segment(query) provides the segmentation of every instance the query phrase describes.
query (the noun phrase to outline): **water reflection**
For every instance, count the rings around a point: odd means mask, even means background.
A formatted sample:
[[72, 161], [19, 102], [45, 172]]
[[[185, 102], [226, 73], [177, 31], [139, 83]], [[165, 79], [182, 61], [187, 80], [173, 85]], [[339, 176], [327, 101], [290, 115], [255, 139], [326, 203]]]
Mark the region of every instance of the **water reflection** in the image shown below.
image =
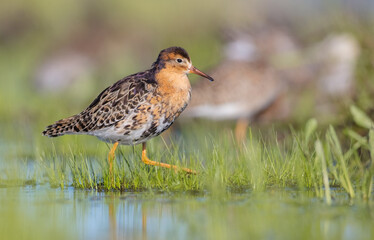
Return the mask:
[[34, 229], [41, 227], [36, 222], [42, 223], [46, 222], [49, 228], [60, 234], [68, 232], [73, 235], [71, 239], [143, 239], [166, 238], [172, 235], [182, 239], [185, 232], [183, 227], [174, 232], [173, 226], [178, 225], [173, 209], [172, 201], [167, 201], [160, 199], [149, 197], [147, 193], [103, 193], [91, 191], [78, 191], [71, 188], [65, 190], [55, 189], [51, 189], [47, 187], [29, 187], [25, 188], [0, 188], [0, 211], [4, 212], [4, 206], [12, 210], [7, 214], [17, 216], [13, 225], [24, 225], [35, 223]]
[[361, 203], [351, 206], [343, 202], [336, 201], [334, 206], [327, 206], [321, 201], [311, 197], [306, 194], [294, 191], [269, 192], [255, 194], [249, 193], [231, 195], [229, 199], [201, 196], [161, 194], [152, 195], [147, 193], [119, 193], [115, 192], [105, 193], [69, 189], [63, 190], [37, 186], [39, 187], [5, 188], [0, 188], [0, 239], [153, 239], [245, 239], [249, 238], [318, 239], [370, 239], [374, 236], [373, 211], [370, 205]]

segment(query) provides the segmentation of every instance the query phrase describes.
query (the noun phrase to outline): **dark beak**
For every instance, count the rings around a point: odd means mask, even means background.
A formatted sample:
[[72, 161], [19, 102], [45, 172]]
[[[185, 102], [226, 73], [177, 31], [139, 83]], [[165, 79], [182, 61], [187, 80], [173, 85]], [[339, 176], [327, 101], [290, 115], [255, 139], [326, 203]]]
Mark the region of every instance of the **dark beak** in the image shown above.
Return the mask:
[[198, 69], [193, 66], [191, 66], [191, 68], [189, 70], [190, 73], [193, 73], [201, 76], [210, 80], [210, 81], [214, 81], [214, 79], [208, 75]]

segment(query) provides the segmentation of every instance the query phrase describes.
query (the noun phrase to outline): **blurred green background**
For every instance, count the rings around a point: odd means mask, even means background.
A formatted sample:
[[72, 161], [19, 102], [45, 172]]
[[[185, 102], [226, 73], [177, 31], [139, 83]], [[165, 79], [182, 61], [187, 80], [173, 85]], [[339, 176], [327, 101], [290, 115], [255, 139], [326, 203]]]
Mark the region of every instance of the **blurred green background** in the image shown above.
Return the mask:
[[[27, 127], [24, 131], [39, 132], [51, 121], [79, 112], [105, 87], [129, 74], [147, 69], [155, 59], [161, 49], [175, 45], [182, 46], [188, 50], [195, 65], [204, 70], [212, 68], [221, 61], [224, 42], [223, 30], [233, 28], [248, 28], [262, 22], [275, 22], [290, 27], [299, 40], [305, 44], [317, 41], [330, 32], [341, 31], [354, 33], [363, 49], [359, 62], [355, 80], [363, 82], [357, 90], [364, 90], [357, 99], [364, 110], [368, 109], [371, 101], [368, 99], [373, 88], [372, 79], [372, 37], [373, 28], [371, 11], [374, 5], [369, 1], [300, 1], [296, 3], [292, 1], [156, 1], [133, 2], [127, 1], [53, 1], [30, 0], [32, 1], [6, 1], [1, 3], [0, 12], [0, 65], [1, 79], [0, 100], [0, 119], [2, 132], [17, 130], [20, 126]], [[57, 90], [48, 88], [49, 85], [38, 80], [43, 77], [48, 79], [47, 70], [55, 64], [61, 64], [61, 60], [77, 66], [71, 71], [64, 72], [64, 68], [54, 76], [52, 72], [51, 78], [56, 78], [62, 82], [71, 75], [78, 76], [79, 81], [69, 82], [65, 85], [57, 85]], [[197, 79], [191, 76], [193, 82]]]
[[[224, 30], [232, 28], [249, 28], [256, 24], [266, 22], [279, 23], [292, 29], [294, 35], [304, 44], [315, 42], [330, 32], [339, 31], [349, 32], [356, 36], [362, 48], [355, 80], [361, 83], [357, 89], [360, 93], [355, 99], [364, 110], [368, 110], [371, 104], [372, 78], [372, 48], [374, 44], [371, 37], [373, 32], [372, 15], [373, 4], [369, 1], [212, 1], [145, 1], [139, 2], [125, 1], [54, 1], [30, 0], [32, 1], [6, 1], [1, 3], [0, 12], [0, 66], [1, 78], [0, 101], [0, 128], [5, 136], [12, 138], [11, 132], [28, 135], [42, 130], [44, 125], [63, 117], [74, 114], [85, 108], [102, 89], [129, 74], [147, 69], [155, 59], [161, 49], [175, 45], [182, 46], [188, 50], [195, 65], [204, 70], [212, 68], [222, 60], [222, 48], [224, 44]], [[68, 82], [53, 88], [50, 83], [40, 82], [41, 77], [48, 80], [48, 76], [57, 81]], [[61, 68], [60, 71], [49, 73], [48, 68]], [[63, 64], [75, 65], [64, 72]], [[67, 81], [71, 75], [76, 76], [77, 81], [71, 82]], [[197, 79], [192, 75], [192, 83]], [[21, 126], [23, 134], [19, 132]]]

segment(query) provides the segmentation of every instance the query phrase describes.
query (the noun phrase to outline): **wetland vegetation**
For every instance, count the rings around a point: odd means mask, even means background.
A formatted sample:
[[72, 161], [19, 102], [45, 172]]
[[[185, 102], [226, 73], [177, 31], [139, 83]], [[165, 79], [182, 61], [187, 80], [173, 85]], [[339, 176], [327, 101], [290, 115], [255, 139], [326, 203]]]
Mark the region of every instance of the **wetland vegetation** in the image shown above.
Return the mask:
[[[87, 12], [85, 3], [76, 4], [71, 1], [50, 6], [41, 1], [36, 0], [26, 4], [5, 4], [0, 10], [0, 32], [0, 70], [1, 74], [0, 103], [0, 239], [146, 239], [249, 239], [374, 239], [373, 185], [374, 161], [374, 106], [373, 30], [370, 20], [335, 12], [320, 20], [325, 24], [313, 22], [306, 15], [304, 20], [293, 24], [300, 34], [300, 41], [311, 42], [329, 31], [346, 31], [357, 37], [361, 50], [355, 72], [356, 87], [353, 97], [336, 102], [336, 111], [333, 116], [314, 115], [307, 94], [300, 102], [299, 111], [290, 121], [273, 124], [254, 124], [247, 130], [245, 142], [236, 142], [233, 131], [233, 122], [215, 122], [200, 120], [177, 122], [171, 132], [148, 142], [148, 158], [197, 170], [196, 176], [145, 165], [141, 162], [141, 146], [120, 146], [116, 154], [113, 180], [109, 175], [107, 156], [110, 146], [90, 136], [68, 136], [50, 139], [40, 135], [45, 126], [62, 117], [79, 112], [105, 87], [124, 76], [147, 68], [161, 48], [178, 43], [188, 49], [196, 65], [205, 70], [219, 63], [222, 40], [217, 36], [223, 23], [233, 26], [242, 21], [252, 22], [247, 12], [240, 11], [240, 3], [233, 4], [231, 12], [209, 1], [196, 10], [192, 3], [176, 10], [178, 19], [188, 19], [192, 11], [197, 17], [186, 23], [178, 23], [162, 17], [154, 22], [155, 14], [138, 4], [126, 3], [115, 9], [95, 1]], [[43, 90], [35, 79], [41, 62], [68, 47], [89, 52], [88, 57], [98, 61], [83, 79], [56, 90]], [[90, 49], [99, 46], [93, 41], [86, 45], [88, 39], [96, 39], [99, 45], [115, 46], [104, 50], [108, 55]], [[166, 16], [169, 10], [163, 3], [150, 3], [152, 8], [158, 9]], [[68, 19], [64, 16], [68, 12], [73, 15]], [[138, 14], [134, 15], [134, 9], [140, 9]]]

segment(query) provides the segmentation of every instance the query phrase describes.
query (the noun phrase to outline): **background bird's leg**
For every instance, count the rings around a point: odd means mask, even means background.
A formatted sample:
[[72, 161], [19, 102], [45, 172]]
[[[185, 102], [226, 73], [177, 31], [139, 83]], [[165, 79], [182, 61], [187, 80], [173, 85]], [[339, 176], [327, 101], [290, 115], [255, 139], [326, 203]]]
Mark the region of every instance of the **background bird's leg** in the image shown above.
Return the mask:
[[249, 124], [249, 120], [246, 118], [242, 118], [237, 121], [235, 129], [235, 136], [237, 143], [243, 143], [246, 138], [247, 129]]
[[108, 155], [109, 171], [110, 176], [112, 177], [113, 165], [113, 161], [115, 157], [115, 151], [118, 145], [118, 142], [115, 142]]
[[142, 146], [142, 160], [145, 164], [150, 165], [158, 166], [168, 168], [176, 170], [174, 171], [182, 170], [188, 173], [196, 174], [196, 171], [186, 168], [181, 168], [174, 165], [166, 164], [167, 163], [162, 163], [150, 160], [146, 155], [146, 143], [143, 143]]

